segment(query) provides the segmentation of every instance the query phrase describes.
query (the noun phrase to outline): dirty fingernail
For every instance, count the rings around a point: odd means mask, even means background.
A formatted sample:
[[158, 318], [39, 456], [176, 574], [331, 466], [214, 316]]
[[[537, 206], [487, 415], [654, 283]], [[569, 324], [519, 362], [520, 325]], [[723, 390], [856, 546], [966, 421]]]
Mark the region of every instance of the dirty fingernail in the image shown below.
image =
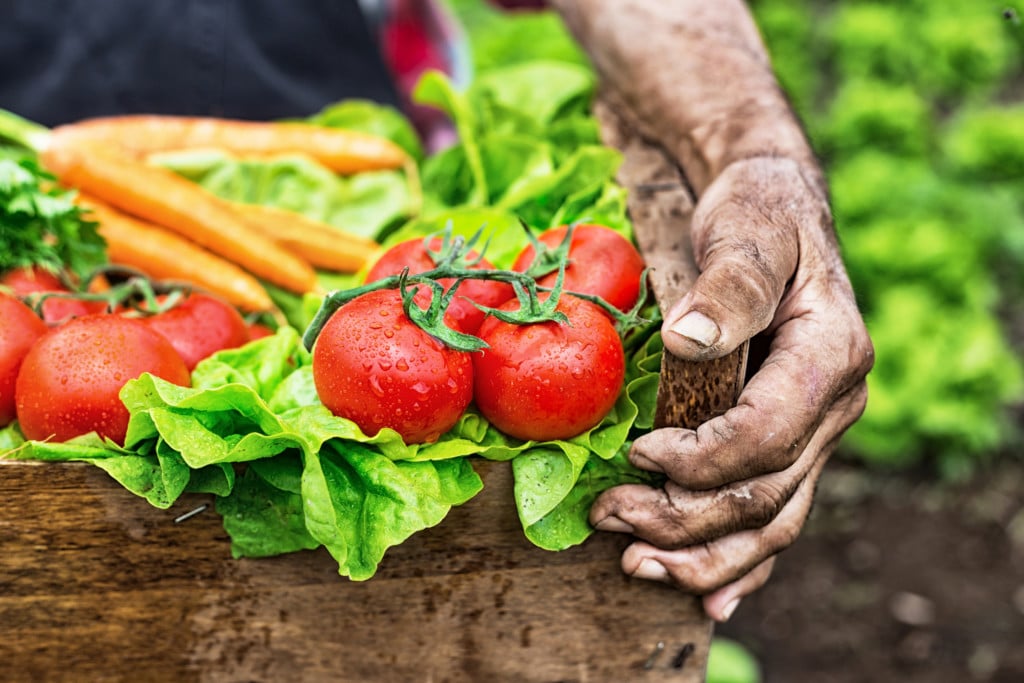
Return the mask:
[[596, 528], [602, 531], [626, 533], [631, 533], [634, 531], [633, 527], [616, 516], [612, 515], [607, 517], [595, 524]]
[[691, 311], [669, 327], [674, 332], [689, 339], [702, 346], [707, 347], [712, 345], [719, 339], [721, 332], [716, 323], [708, 317], [697, 311]]
[[740, 598], [735, 598], [724, 606], [722, 610], [722, 621], [728, 621], [738, 606], [740, 602]]
[[633, 574], [634, 577], [644, 579], [666, 582], [669, 578], [667, 569], [659, 562], [649, 558], [642, 560], [636, 571]]

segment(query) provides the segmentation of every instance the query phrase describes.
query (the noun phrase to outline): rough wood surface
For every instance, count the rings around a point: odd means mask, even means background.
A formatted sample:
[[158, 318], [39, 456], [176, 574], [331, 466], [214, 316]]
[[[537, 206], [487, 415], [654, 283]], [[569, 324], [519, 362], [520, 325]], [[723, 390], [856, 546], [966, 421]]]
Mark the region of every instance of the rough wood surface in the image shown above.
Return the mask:
[[[337, 564], [322, 550], [268, 559], [231, 560], [219, 517], [209, 509], [177, 524], [174, 519], [211, 499], [190, 495], [165, 512], [121, 489], [100, 470], [85, 464], [38, 464], [0, 461], [0, 548], [0, 681], [279, 681], [410, 682], [701, 681], [709, 629], [693, 600], [664, 585], [628, 579], [620, 571], [617, 558], [627, 539], [617, 534], [598, 534], [581, 547], [558, 553], [539, 550], [523, 539], [512, 500], [509, 464], [479, 463], [486, 490], [435, 527], [390, 550], [377, 577], [358, 584], [336, 575]], [[672, 662], [684, 647], [695, 651], [676, 669]], [[665, 645], [649, 669], [644, 666], [660, 641]]]

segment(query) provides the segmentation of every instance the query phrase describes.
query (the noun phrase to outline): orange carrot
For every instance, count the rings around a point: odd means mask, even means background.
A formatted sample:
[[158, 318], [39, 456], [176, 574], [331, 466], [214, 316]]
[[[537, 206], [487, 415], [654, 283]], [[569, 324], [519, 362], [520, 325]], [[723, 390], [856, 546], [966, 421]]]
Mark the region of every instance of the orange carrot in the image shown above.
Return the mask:
[[293, 292], [301, 293], [316, 290], [316, 274], [311, 265], [262, 235], [242, 220], [229, 204], [197, 185], [167, 170], [132, 159], [116, 148], [86, 142], [58, 143], [55, 138], [41, 157], [45, 166], [64, 184], [104, 201], [125, 212], [170, 230], [237, 264], [257, 277]]
[[409, 157], [401, 147], [384, 138], [362, 132], [295, 122], [262, 122], [206, 117], [190, 117], [159, 115], [128, 115], [88, 119], [54, 128], [52, 141], [61, 145], [65, 139], [95, 141], [119, 147], [141, 156], [160, 151], [193, 148], [219, 148], [238, 155], [264, 156], [296, 153], [309, 155], [337, 173], [348, 174], [369, 170], [396, 169], [405, 166]]
[[98, 223], [101, 236], [106, 240], [108, 257], [112, 263], [134, 268], [157, 280], [170, 280], [190, 283], [221, 297], [230, 303], [246, 311], [268, 311], [274, 308], [273, 302], [259, 281], [234, 264], [209, 252], [190, 241], [150, 223], [131, 217], [94, 198], [79, 196], [78, 201]]
[[355, 272], [361, 269], [379, 249], [379, 244], [372, 240], [306, 217], [296, 212], [263, 205], [236, 203], [233, 207], [249, 224], [270, 239], [322, 269], [340, 272]]

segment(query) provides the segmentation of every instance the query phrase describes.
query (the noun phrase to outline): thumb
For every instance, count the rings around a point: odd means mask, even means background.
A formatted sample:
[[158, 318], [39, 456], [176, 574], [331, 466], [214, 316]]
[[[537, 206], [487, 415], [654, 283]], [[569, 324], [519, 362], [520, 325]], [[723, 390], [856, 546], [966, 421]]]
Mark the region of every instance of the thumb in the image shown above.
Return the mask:
[[710, 185], [695, 209], [691, 228], [694, 256], [701, 273], [691, 289], [667, 314], [663, 327], [665, 346], [675, 355], [696, 361], [723, 356], [770, 325], [788, 282], [794, 275], [799, 261], [800, 231], [809, 227], [821, 231], [824, 205], [803, 179], [796, 163], [787, 159], [757, 158], [733, 163]]

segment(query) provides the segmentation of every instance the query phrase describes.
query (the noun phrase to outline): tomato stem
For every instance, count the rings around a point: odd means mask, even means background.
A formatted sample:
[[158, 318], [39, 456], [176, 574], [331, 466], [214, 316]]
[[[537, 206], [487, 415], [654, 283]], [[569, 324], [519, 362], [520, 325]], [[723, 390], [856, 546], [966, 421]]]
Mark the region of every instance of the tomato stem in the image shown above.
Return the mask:
[[[77, 285], [62, 274], [60, 278], [69, 291], [45, 291], [26, 294], [21, 297], [38, 315], [42, 316], [45, 302], [51, 299], [61, 299], [100, 303], [104, 304], [104, 312], [111, 313], [119, 307], [127, 307], [138, 315], [153, 315], [164, 312], [178, 305], [193, 289], [191, 285], [184, 283], [167, 282], [155, 283], [141, 271], [121, 266], [108, 265], [95, 269]], [[102, 291], [91, 291], [93, 284], [112, 275], [121, 282]], [[158, 298], [159, 293], [166, 295], [162, 300]]]
[[[646, 269], [641, 280], [641, 291], [634, 309], [625, 313], [598, 296], [562, 289], [568, 258], [568, 249], [574, 226], [570, 226], [562, 244], [553, 249], [540, 244], [524, 224], [534, 243], [538, 256], [526, 272], [508, 270], [471, 268], [483, 258], [484, 245], [473, 258], [467, 258], [482, 234], [482, 228], [467, 240], [461, 236], [452, 236], [450, 224], [441, 234], [442, 242], [440, 250], [429, 250], [429, 245], [437, 233], [425, 237], [427, 250], [435, 264], [435, 268], [412, 275], [407, 268], [397, 275], [388, 276], [357, 287], [332, 292], [325, 297], [303, 335], [303, 345], [310, 351], [321, 331], [333, 314], [345, 304], [366, 293], [384, 289], [398, 289], [401, 293], [404, 311], [413, 323], [451, 348], [471, 352], [486, 348], [487, 344], [478, 337], [455, 330], [444, 323], [444, 315], [461, 283], [467, 280], [500, 281], [511, 285], [519, 303], [519, 309], [507, 311], [474, 303], [479, 309], [504, 321], [515, 324], [530, 324], [544, 322], [568, 323], [568, 318], [556, 308], [562, 295], [569, 295], [594, 303], [610, 314], [620, 335], [630, 328], [648, 322], [638, 314], [647, 298]], [[542, 275], [558, 270], [553, 288], [537, 285], [535, 266], [542, 270]], [[430, 287], [431, 296], [430, 304], [424, 309], [413, 300], [420, 286]], [[438, 280], [455, 280], [446, 291]]]

